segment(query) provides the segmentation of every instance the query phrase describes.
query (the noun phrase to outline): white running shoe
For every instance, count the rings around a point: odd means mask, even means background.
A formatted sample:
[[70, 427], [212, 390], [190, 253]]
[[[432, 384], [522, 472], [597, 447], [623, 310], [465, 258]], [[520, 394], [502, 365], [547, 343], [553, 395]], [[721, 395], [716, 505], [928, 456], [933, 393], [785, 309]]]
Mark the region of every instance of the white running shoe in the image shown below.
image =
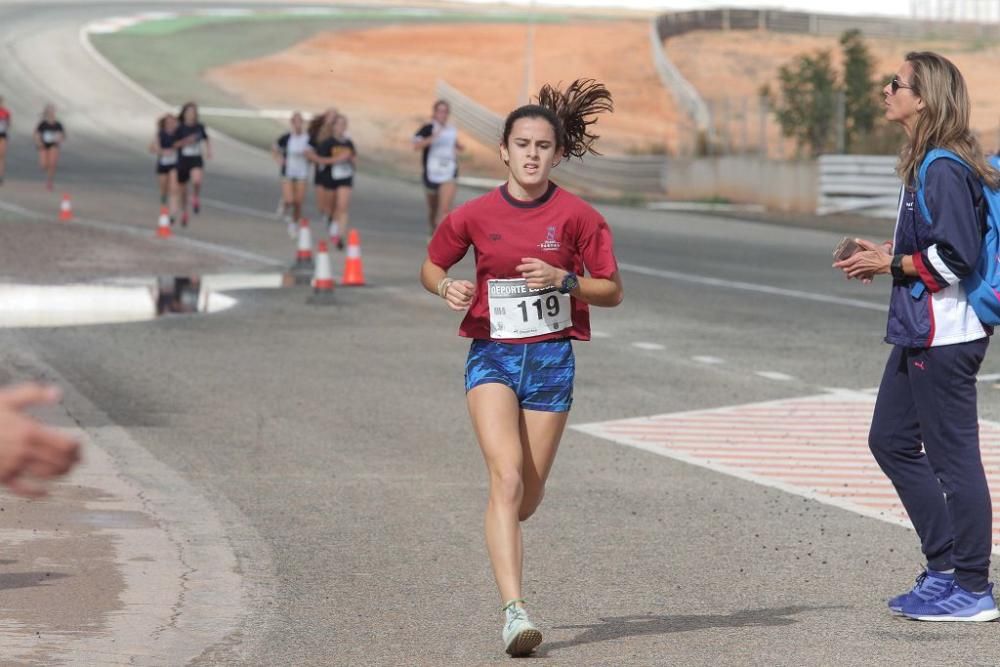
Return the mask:
[[508, 604], [504, 609], [506, 619], [502, 632], [502, 636], [505, 646], [505, 651], [512, 657], [528, 656], [542, 641], [542, 634], [530, 621], [525, 610], [516, 606], [516, 601]]

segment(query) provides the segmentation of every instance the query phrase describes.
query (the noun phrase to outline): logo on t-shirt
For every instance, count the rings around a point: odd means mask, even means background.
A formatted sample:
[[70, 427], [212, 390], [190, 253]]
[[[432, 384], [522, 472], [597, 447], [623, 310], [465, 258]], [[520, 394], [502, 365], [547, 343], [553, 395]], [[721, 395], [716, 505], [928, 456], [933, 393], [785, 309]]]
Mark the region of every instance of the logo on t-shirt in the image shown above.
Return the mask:
[[561, 246], [560, 242], [556, 240], [556, 226], [549, 226], [547, 229], [547, 235], [546, 240], [540, 243], [539, 246], [543, 251], [558, 251]]

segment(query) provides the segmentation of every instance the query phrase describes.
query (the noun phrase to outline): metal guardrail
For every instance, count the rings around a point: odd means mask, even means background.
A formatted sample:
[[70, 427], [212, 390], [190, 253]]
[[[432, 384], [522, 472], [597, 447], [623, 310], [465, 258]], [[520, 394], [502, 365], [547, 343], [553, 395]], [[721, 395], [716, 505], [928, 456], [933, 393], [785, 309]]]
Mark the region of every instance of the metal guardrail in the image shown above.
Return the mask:
[[[565, 160], [556, 168], [555, 180], [587, 191], [615, 193], [622, 192], [663, 195], [666, 190], [667, 157], [659, 155], [643, 156], [621, 156], [589, 155], [583, 160]], [[479, 142], [487, 146], [498, 146], [502, 134], [503, 118], [442, 80], [437, 83], [437, 96], [449, 102], [453, 119], [457, 125]]]
[[681, 73], [668, 57], [664, 48], [663, 37], [658, 29], [659, 23], [655, 18], [650, 25], [650, 36], [654, 65], [662, 83], [670, 92], [676, 101], [692, 120], [699, 131], [705, 132], [706, 136], [712, 133], [711, 113], [706, 103], [697, 90]]
[[895, 171], [897, 157], [891, 156], [850, 155], [824, 155], [819, 157], [819, 194], [816, 213], [821, 216], [836, 213], [853, 213], [873, 217], [894, 219], [897, 214], [901, 182]]

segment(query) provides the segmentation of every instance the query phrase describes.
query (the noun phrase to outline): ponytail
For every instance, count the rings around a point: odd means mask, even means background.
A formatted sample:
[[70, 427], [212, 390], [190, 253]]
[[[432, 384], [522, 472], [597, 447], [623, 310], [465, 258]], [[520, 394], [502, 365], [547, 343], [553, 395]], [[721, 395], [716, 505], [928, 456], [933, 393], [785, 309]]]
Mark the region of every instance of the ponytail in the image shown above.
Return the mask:
[[557, 150], [564, 158], [576, 157], [581, 158], [588, 153], [599, 155], [592, 145], [600, 136], [589, 132], [590, 128], [597, 120], [596, 116], [604, 112], [613, 112], [613, 102], [611, 94], [603, 84], [593, 79], [577, 79], [563, 91], [547, 84], [541, 88], [536, 103], [520, 107], [509, 114], [504, 125], [502, 143], [506, 145], [515, 122], [522, 118], [545, 118], [553, 128], [556, 138]]

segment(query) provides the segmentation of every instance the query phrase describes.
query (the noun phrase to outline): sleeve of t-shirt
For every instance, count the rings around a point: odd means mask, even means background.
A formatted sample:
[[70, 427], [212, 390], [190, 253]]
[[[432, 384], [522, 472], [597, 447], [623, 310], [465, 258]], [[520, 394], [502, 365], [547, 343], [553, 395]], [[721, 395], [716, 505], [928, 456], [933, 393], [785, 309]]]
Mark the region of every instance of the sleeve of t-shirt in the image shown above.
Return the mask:
[[447, 216], [437, 228], [428, 247], [428, 257], [432, 263], [446, 270], [462, 260], [471, 244], [464, 215], [460, 208]]
[[433, 134], [433, 125], [429, 123], [421, 127], [416, 133], [413, 138], [414, 142], [431, 137]]
[[65, 131], [63, 126], [60, 121], [55, 124], [56, 128], [56, 132], [57, 131], [65, 136]]
[[278, 138], [276, 145], [283, 150], [286, 149], [289, 141], [290, 135], [289, 133], [285, 133]]
[[581, 227], [581, 232], [578, 242], [581, 257], [590, 276], [595, 278], [610, 279], [614, 273], [618, 271], [617, 261], [614, 253], [612, 232], [604, 218], [595, 212]]
[[347, 144], [351, 151], [353, 155], [357, 155], [357, 151], [355, 145], [352, 140], [347, 140]]
[[203, 124], [199, 124], [198, 127], [201, 139], [208, 141], [209, 139], [206, 128]]
[[913, 261], [921, 280], [931, 292], [936, 292], [958, 282], [973, 271], [977, 263], [982, 241], [981, 217], [974, 203], [982, 186], [967, 168], [949, 159], [939, 159], [932, 163], [928, 169], [926, 186], [924, 191], [926, 204], [931, 215], [930, 234], [933, 244], [913, 255]]

